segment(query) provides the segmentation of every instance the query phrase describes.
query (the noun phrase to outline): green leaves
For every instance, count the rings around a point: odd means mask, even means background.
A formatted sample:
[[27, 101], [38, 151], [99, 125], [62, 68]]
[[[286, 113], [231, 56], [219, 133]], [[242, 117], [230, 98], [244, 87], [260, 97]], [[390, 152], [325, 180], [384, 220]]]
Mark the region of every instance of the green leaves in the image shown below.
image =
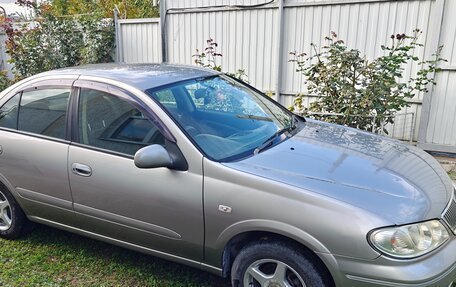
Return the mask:
[[[207, 45], [204, 49], [204, 51], [200, 51], [199, 49], [196, 49], [196, 54], [192, 55], [192, 58], [194, 58], [194, 63], [200, 66], [211, 69], [221, 72], [223, 67], [219, 64], [216, 63], [222, 60], [221, 59], [223, 55], [217, 51], [218, 43], [214, 39], [210, 38], [206, 41]], [[229, 75], [239, 79], [247, 83], [248, 83], [248, 77], [244, 69], [239, 69], [234, 73], [226, 73]]]
[[[422, 45], [417, 42], [422, 31], [415, 29], [411, 37], [404, 34], [391, 35], [391, 44], [381, 46], [385, 54], [369, 62], [358, 50], [348, 48], [343, 41], [337, 39], [337, 35], [333, 31], [330, 37], [326, 37], [328, 44], [319, 51], [315, 44], [310, 44], [314, 54], [309, 56], [304, 53], [292, 52], [290, 62], [295, 63], [297, 72], [303, 74], [306, 80], [308, 94], [320, 96], [318, 100], [312, 103], [308, 107], [303, 105], [303, 94], [297, 95], [294, 104], [293, 110], [311, 115], [316, 118], [371, 131], [384, 131], [384, 124], [394, 122], [393, 116], [404, 107], [409, 105], [407, 100], [414, 97], [421, 92], [426, 92], [430, 84], [435, 84], [433, 76], [438, 69], [437, 64], [445, 60], [440, 57], [442, 46], [438, 49], [431, 59], [422, 61], [414, 54], [414, 50]], [[405, 64], [415, 62], [422, 67], [416, 74], [416, 78], [411, 78], [404, 82], [403, 78]], [[328, 116], [323, 114], [335, 114], [338, 116]]]
[[100, 19], [92, 17], [86, 17], [80, 19], [82, 34], [83, 34], [84, 44], [80, 49], [81, 63], [83, 64], [113, 62], [113, 52], [115, 45], [115, 39], [114, 24], [112, 19]]
[[5, 21], [2, 25], [7, 35], [6, 50], [10, 57], [10, 61], [14, 66], [17, 80], [42, 72], [59, 68], [89, 63], [111, 62], [115, 43], [114, 22], [110, 19], [103, 19], [98, 15], [85, 15], [77, 18], [56, 16], [49, 12], [50, 7], [46, 2], [34, 8], [40, 17], [29, 23], [18, 27], [11, 21]]
[[221, 65], [217, 65], [217, 59], [221, 58], [222, 54], [218, 53], [217, 50], [218, 44], [211, 38], [210, 38], [206, 41], [207, 45], [207, 46], [202, 53], [198, 50], [200, 49], [196, 49], [196, 54], [192, 55], [194, 59], [195, 64], [199, 65], [200, 66], [218, 71], [222, 71]]
[[49, 0], [50, 8], [55, 15], [59, 16], [76, 15], [97, 13], [104, 18], [113, 18], [113, 9], [117, 6], [120, 12], [119, 14], [120, 18], [148, 18], [159, 17], [159, 7], [153, 5], [153, 0], [99, 0], [95, 1], [91, 0]]
[[7, 74], [7, 71], [3, 70], [1, 71], [0, 72], [0, 92], [4, 90], [12, 84], [12, 83]]

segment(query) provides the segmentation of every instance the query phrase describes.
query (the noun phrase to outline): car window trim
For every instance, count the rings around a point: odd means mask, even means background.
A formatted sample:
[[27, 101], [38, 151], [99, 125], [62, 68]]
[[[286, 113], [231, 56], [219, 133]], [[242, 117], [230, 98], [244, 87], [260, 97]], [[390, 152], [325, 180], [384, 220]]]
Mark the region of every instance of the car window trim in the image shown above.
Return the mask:
[[46, 87], [54, 88], [58, 88], [65, 87], [71, 88], [76, 80], [76, 78], [72, 79], [43, 79], [37, 82], [31, 83], [25, 83], [16, 87], [10, 91], [4, 96], [0, 100], [0, 106], [3, 106], [6, 102], [19, 93], [21, 93], [24, 91], [29, 91], [42, 89]]
[[71, 142], [72, 142], [76, 135], [77, 137], [78, 135], [78, 121], [77, 123], [78, 112], [77, 108], [79, 95], [80, 90], [72, 85], [68, 106], [67, 117], [67, 128], [66, 139]]
[[20, 131], [19, 128], [19, 120], [20, 116], [21, 106], [23, 91], [21, 91], [17, 94], [19, 94], [19, 101], [17, 109], [16, 126], [16, 130], [19, 131]]
[[[73, 118], [74, 121], [76, 121], [76, 128], [79, 121], [78, 116], [78, 112], [80, 89], [83, 88], [91, 89], [101, 91], [110, 94], [119, 98], [125, 100], [131, 104], [136, 108], [142, 112], [157, 128], [163, 135], [165, 139], [171, 142], [176, 144], [176, 140], [175, 138], [167, 127], [150, 107], [143, 102], [140, 98], [133, 94], [119, 87], [115, 86], [105, 83], [93, 81], [85, 80], [76, 80], [73, 85], [74, 87], [79, 89], [78, 93], [76, 97], [77, 99], [75, 103], [74, 102], [75, 108], [72, 113], [77, 112]], [[79, 136], [77, 131], [76, 142], [79, 142]]]
[[21, 88], [18, 92], [27, 92], [35, 90], [39, 90], [49, 88], [60, 88], [64, 87], [71, 88], [76, 80], [77, 79], [46, 79], [48, 80], [44, 80], [30, 84], [28, 84]]
[[70, 141], [66, 139], [62, 139], [43, 135], [30, 132], [13, 129], [8, 128], [0, 127], [0, 131], [4, 131], [22, 135], [28, 136], [40, 139], [48, 140], [50, 141], [62, 143], [66, 144], [70, 144]]

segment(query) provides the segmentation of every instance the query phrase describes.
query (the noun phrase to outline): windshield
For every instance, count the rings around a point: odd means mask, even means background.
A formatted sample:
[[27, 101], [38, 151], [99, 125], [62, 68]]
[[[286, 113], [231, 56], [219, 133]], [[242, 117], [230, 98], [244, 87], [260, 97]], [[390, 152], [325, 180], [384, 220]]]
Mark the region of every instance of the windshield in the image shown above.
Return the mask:
[[183, 82], [157, 89], [147, 90], [148, 94], [161, 104], [164, 109], [168, 112], [193, 141], [209, 158], [219, 161], [227, 161], [234, 160], [256, 153], [272, 145], [282, 139], [284, 132], [289, 131], [294, 127], [293, 114], [278, 105], [261, 94], [238, 82], [223, 76], [218, 76]]

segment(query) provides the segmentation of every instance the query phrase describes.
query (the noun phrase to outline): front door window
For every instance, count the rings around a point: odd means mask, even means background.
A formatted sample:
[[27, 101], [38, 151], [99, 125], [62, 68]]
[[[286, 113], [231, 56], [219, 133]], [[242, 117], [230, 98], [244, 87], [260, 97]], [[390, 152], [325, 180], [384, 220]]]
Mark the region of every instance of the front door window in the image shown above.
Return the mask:
[[79, 139], [81, 144], [129, 155], [134, 155], [140, 148], [153, 144], [157, 144], [164, 145], [164, 136], [150, 120], [146, 118], [142, 112], [133, 106], [130, 102], [107, 93], [101, 91], [88, 89], [83, 88], [80, 93], [78, 118], [79, 120]]

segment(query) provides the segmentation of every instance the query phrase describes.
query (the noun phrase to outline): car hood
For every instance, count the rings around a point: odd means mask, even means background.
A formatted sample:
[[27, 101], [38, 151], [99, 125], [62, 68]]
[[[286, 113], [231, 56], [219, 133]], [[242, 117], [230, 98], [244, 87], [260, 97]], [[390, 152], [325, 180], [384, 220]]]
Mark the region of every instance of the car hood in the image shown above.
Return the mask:
[[324, 195], [369, 211], [394, 224], [404, 224], [434, 218], [439, 218], [447, 205], [453, 192], [452, 182], [437, 161], [427, 153], [413, 146], [388, 138], [346, 127], [309, 120], [300, 126], [300, 131], [289, 139], [271, 148], [244, 160], [223, 164], [229, 167]]

